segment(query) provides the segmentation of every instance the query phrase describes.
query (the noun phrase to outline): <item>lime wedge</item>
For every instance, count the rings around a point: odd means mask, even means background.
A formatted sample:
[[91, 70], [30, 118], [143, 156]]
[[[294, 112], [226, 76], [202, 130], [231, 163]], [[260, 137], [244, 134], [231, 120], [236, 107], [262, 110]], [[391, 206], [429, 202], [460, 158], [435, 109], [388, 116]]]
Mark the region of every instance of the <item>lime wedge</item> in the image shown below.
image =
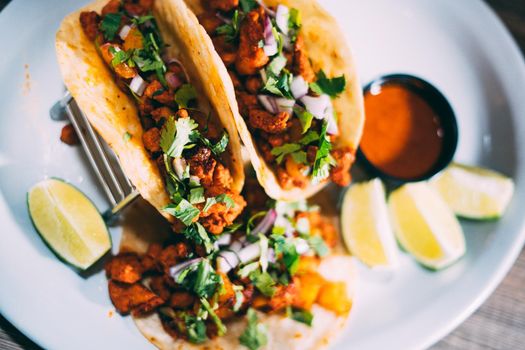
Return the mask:
[[94, 263], [111, 248], [111, 240], [106, 226], [97, 209], [87, 197], [73, 186], [63, 181], [55, 179], [47, 179], [36, 184], [29, 191], [27, 197], [29, 213], [35, 227], [41, 237], [57, 256], [66, 262], [82, 270], [86, 269]]
[[440, 269], [449, 265], [464, 255], [466, 249], [463, 231], [455, 215], [440, 195], [427, 183], [421, 182], [419, 183], [407, 184], [394, 191], [389, 198], [389, 209], [393, 227], [399, 243], [406, 251], [413, 255], [418, 262], [431, 269]]
[[389, 220], [384, 187], [382, 183], [378, 178], [370, 181], [352, 185], [345, 194], [343, 202], [341, 217], [342, 230], [344, 241], [349, 251], [364, 263], [371, 267], [394, 268], [398, 266], [398, 253], [397, 246]]
[[489, 170], [456, 164], [452, 164], [435, 178], [431, 180], [431, 185], [437, 190], [452, 209], [459, 216], [471, 219], [485, 220], [498, 218], [503, 214], [509, 203], [512, 197], [514, 189], [514, 183], [511, 179], [499, 173]]

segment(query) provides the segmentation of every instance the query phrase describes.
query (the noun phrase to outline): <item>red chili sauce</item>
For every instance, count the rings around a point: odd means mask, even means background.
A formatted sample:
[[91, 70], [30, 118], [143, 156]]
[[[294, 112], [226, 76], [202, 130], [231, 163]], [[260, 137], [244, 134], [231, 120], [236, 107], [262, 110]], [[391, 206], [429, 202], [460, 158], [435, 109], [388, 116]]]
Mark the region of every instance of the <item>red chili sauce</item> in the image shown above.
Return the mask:
[[400, 84], [390, 83], [369, 91], [365, 94], [365, 105], [366, 119], [363, 137], [360, 146], [362, 151], [368, 160], [377, 168], [388, 175], [403, 179], [413, 179], [425, 175], [436, 163], [441, 153], [443, 145], [443, 132], [440, 122], [440, 118], [427, 102], [417, 94]]

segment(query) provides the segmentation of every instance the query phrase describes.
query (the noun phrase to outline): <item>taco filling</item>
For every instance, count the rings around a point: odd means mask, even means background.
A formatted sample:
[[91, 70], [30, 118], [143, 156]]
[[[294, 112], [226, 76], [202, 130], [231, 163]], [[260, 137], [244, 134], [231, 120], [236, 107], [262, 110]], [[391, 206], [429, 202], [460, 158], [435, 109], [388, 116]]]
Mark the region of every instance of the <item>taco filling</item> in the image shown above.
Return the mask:
[[347, 186], [351, 180], [349, 170], [354, 160], [355, 150], [347, 146], [336, 147], [341, 131], [338, 126], [338, 118], [332, 105], [332, 99], [337, 98], [346, 88], [346, 76], [327, 77], [323, 70], [313, 71], [301, 30], [301, 15], [298, 10], [281, 5], [275, 7], [267, 7], [254, 0], [215, 0], [202, 2], [207, 12], [199, 14], [199, 20], [212, 39], [216, 49], [227, 68], [234, 85], [240, 113], [245, 120], [260, 153], [273, 170], [282, 189], [305, 188], [310, 182], [319, 183], [328, 179], [341, 186]]
[[[214, 235], [221, 234], [225, 228], [231, 225], [246, 205], [244, 198], [232, 187], [233, 179], [224, 157], [229, 144], [229, 136], [217, 119], [199, 108], [198, 97], [181, 62], [165, 53], [166, 46], [162, 39], [152, 12], [153, 1], [110, 0], [102, 9], [100, 14], [94, 11], [80, 12], [80, 23], [86, 36], [94, 42], [101, 57], [112, 71], [116, 83], [122, 91], [132, 96], [135, 102], [143, 129], [142, 141], [151, 159], [155, 161], [165, 181], [165, 186], [171, 201], [162, 210], [171, 216], [174, 232], [182, 232], [200, 242], [209, 242], [208, 232]], [[211, 253], [211, 247], [206, 244], [207, 253]], [[124, 134], [124, 138], [131, 138], [131, 134]]]
[[328, 254], [337, 241], [336, 228], [320, 214], [318, 207], [310, 206], [306, 202], [288, 203], [270, 201], [258, 185], [250, 184], [245, 193], [251, 206], [244, 211], [242, 218], [230, 232], [222, 234], [213, 244], [213, 253], [205, 254], [203, 247], [181, 235], [174, 235], [163, 245], [152, 243], [145, 254], [122, 252], [110, 260], [106, 267], [110, 297], [116, 309], [123, 314], [131, 313], [138, 318], [154, 313], [160, 320], [165, 331], [175, 339], [182, 339], [199, 344], [227, 333], [229, 322], [242, 317], [247, 318], [247, 324], [237, 341], [251, 349], [256, 349], [266, 344], [268, 332], [263, 325], [258, 324], [257, 312], [281, 315], [312, 326], [313, 318], [312, 308], [315, 303], [341, 317], [348, 316], [352, 303], [348, 296], [346, 283], [326, 279], [317, 271], [322, 257]]

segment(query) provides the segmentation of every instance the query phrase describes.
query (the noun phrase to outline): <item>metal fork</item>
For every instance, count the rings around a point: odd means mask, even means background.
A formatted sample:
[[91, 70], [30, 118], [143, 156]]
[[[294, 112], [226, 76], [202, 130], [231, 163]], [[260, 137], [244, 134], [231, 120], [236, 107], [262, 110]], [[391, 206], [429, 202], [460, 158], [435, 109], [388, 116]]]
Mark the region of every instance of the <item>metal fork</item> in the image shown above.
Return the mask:
[[67, 118], [70, 120], [79, 138], [90, 164], [98, 179], [107, 197], [110, 202], [111, 208], [104, 212], [103, 216], [106, 222], [111, 222], [116, 218], [117, 214], [130, 204], [138, 197], [140, 196], [123, 171], [118, 159], [92, 127], [85, 115], [80, 109], [78, 105], [68, 91], [63, 98], [55, 103], [50, 111], [51, 118], [55, 120], [63, 120]]

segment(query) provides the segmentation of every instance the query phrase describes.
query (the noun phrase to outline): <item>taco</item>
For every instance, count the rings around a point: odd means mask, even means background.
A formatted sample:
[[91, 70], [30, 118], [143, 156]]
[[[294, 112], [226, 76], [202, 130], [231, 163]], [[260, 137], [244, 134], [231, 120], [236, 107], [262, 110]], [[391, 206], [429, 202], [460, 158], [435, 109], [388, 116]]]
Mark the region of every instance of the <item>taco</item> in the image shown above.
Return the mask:
[[260, 182], [273, 199], [294, 200], [310, 197], [330, 181], [344, 187], [350, 183], [350, 171], [361, 136], [364, 123], [363, 98], [352, 56], [345, 42], [344, 37], [335, 20], [314, 0], [268, 0], [264, 1], [248, 0], [185, 0], [210, 36], [229, 74], [222, 76], [224, 80], [231, 79], [235, 89], [228, 89], [228, 94], [236, 97], [238, 108], [234, 114], [241, 138], [246, 147]]
[[119, 254], [111, 259], [106, 267], [110, 297], [117, 311], [123, 314], [131, 314], [138, 328], [147, 339], [160, 349], [317, 349], [329, 346], [341, 332], [347, 321], [352, 304], [354, 284], [354, 266], [351, 258], [338, 253], [338, 234], [332, 219], [315, 206], [302, 201], [291, 203], [270, 201], [255, 181], [250, 181], [244, 193], [249, 203], [234, 231], [213, 237], [214, 253], [206, 255], [198, 245], [181, 235], [171, 235], [145, 208], [135, 207], [138, 212], [127, 212], [133, 217], [146, 217], [158, 223], [151, 225], [130, 221], [124, 229]]
[[226, 94], [222, 77], [226, 72], [213, 48], [211, 41], [202, 39], [205, 33], [195, 17], [181, 0], [152, 1], [148, 0], [135, 1], [101, 0], [67, 16], [63, 21], [56, 35], [56, 49], [59, 65], [67, 88], [92, 125], [117, 155], [124, 171], [141, 195], [164, 215], [173, 225], [174, 231], [186, 233], [195, 231], [218, 235], [237, 218], [246, 204], [240, 193], [244, 182], [244, 174], [240, 151], [240, 142]]

